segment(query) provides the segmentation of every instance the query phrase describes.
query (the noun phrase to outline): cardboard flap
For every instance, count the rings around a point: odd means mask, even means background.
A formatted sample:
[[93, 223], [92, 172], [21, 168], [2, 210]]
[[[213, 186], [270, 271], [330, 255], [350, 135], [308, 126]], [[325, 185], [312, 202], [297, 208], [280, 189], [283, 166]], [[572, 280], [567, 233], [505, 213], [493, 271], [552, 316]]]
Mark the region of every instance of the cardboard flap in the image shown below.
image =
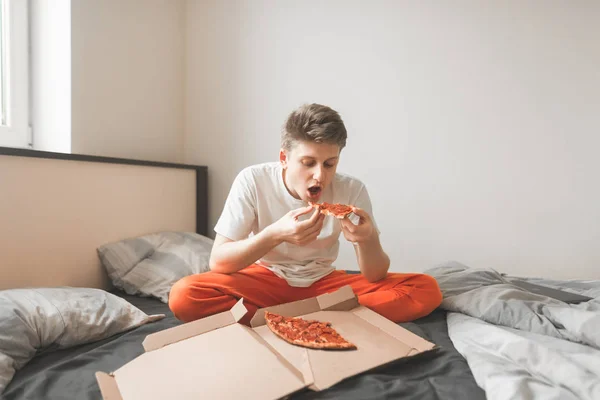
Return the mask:
[[202, 319], [187, 323], [155, 333], [148, 335], [143, 342], [143, 346], [146, 352], [152, 351], [173, 343], [177, 342], [238, 322], [248, 310], [243, 304], [243, 299], [240, 299], [232, 308], [231, 310], [210, 316]]
[[411, 348], [411, 352], [406, 355], [412, 355], [433, 349], [436, 345], [430, 342], [406, 329], [384, 317], [372, 311], [365, 307], [360, 307], [353, 311], [353, 313], [389, 335], [402, 342]]
[[320, 310], [318, 302], [316, 298], [308, 298], [310, 299], [301, 300], [270, 307], [258, 309], [250, 322], [251, 327], [258, 327], [266, 324], [264, 316], [266, 310], [283, 316], [294, 317], [315, 312]]
[[304, 382], [306, 386], [312, 385], [315, 382], [310, 367], [307, 353], [304, 351], [304, 356], [301, 361], [297, 366], [286, 357], [286, 355], [279, 352], [264, 338], [253, 329], [241, 325], [241, 327], [247, 330], [250, 335], [273, 354], [279, 360], [282, 365], [295, 375], [297, 379]]
[[179, 400], [216, 399], [273, 400], [280, 399], [307, 386], [301, 372], [297, 370], [277, 353], [258, 340], [256, 334], [245, 325], [234, 323], [140, 355], [114, 372], [114, 379], [118, 385], [118, 390], [123, 399], [165, 400], [173, 398]]
[[351, 310], [359, 305], [358, 300], [350, 285], [346, 285], [334, 292], [321, 295], [316, 297], [320, 310], [327, 311], [347, 311]]
[[323, 310], [332, 311], [348, 311], [360, 305], [350, 285], [346, 285], [336, 291], [311, 298], [282, 304], [275, 306], [258, 309], [250, 322], [251, 327], [255, 328], [265, 324], [264, 313], [268, 311], [284, 316], [293, 317], [304, 315]]
[[243, 302], [243, 298], [241, 298], [231, 309], [230, 311], [233, 318], [235, 322], [239, 322], [247, 312], [248, 311], [246, 307], [244, 306]]
[[302, 347], [290, 345], [286, 343], [282, 343], [281, 339], [272, 332], [267, 326], [263, 325], [253, 329], [254, 332], [275, 352], [286, 360], [297, 370], [301, 372], [304, 382], [308, 385], [312, 385], [314, 382], [314, 378], [308, 354], [308, 349]]
[[96, 372], [95, 376], [99, 386], [103, 400], [122, 400], [122, 397], [117, 386], [116, 379], [112, 376], [106, 373], [102, 372]]

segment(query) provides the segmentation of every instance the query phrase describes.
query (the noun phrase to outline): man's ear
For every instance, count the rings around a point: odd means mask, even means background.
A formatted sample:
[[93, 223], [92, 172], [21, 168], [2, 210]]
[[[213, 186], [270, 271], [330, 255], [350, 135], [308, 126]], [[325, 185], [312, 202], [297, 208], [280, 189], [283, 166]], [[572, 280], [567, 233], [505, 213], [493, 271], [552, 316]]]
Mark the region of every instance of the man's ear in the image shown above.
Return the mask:
[[286, 151], [282, 148], [281, 150], [280, 148], [279, 159], [281, 164], [284, 169], [287, 167], [287, 155]]

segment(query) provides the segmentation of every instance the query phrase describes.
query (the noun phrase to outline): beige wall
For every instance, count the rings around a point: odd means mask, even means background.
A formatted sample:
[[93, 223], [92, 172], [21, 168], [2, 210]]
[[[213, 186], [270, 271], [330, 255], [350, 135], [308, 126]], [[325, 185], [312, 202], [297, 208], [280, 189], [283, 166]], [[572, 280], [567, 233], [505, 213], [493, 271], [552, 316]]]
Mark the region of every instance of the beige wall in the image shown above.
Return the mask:
[[[511, 273], [560, 277], [600, 277], [600, 205], [599, 172], [600, 122], [599, 27], [600, 3], [591, 1], [570, 2], [421, 2], [357, 1], [287, 2], [260, 0], [234, 1], [191, 1], [187, 3], [186, 22], [185, 161], [209, 165], [211, 194], [211, 224], [215, 224], [235, 173], [248, 164], [277, 159], [279, 129], [288, 111], [304, 102], [321, 102], [340, 110], [349, 130], [348, 148], [344, 150], [340, 169], [364, 180], [371, 192], [384, 246], [391, 256], [393, 271], [418, 271], [452, 258], [476, 267], [492, 267]], [[356, 269], [352, 248], [345, 244], [337, 267]]]
[[184, 112], [184, 20], [185, 2], [181, 0], [79, 0], [71, 2], [72, 29], [72, 152], [77, 153], [167, 161], [182, 161]]

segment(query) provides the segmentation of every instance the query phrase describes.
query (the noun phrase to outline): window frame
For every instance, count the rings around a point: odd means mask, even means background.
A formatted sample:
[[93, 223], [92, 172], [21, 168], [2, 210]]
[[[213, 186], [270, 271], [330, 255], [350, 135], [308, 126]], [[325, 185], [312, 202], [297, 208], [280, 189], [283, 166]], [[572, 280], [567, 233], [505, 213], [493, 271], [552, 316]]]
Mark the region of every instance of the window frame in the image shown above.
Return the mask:
[[5, 96], [6, 125], [2, 123], [2, 119], [0, 116], [0, 146], [9, 147], [32, 148], [32, 141], [29, 120], [29, 75], [29, 57], [28, 0], [3, 0], [1, 4], [3, 15], [9, 17], [4, 19], [2, 26], [3, 34], [1, 38], [3, 40], [2, 47], [5, 56], [2, 60], [7, 63], [2, 67], [3, 72], [0, 78], [4, 80]]

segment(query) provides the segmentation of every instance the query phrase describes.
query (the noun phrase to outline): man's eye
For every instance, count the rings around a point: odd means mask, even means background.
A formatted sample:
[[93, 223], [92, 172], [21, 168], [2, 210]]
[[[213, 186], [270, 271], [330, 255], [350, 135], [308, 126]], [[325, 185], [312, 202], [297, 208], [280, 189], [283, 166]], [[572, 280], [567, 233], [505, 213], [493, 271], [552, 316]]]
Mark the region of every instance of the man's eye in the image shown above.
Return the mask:
[[325, 164], [325, 167], [328, 168], [332, 168], [336, 165], [334, 164]]
[[313, 162], [306, 162], [303, 164], [307, 167], [311, 167], [315, 165], [315, 163]]

